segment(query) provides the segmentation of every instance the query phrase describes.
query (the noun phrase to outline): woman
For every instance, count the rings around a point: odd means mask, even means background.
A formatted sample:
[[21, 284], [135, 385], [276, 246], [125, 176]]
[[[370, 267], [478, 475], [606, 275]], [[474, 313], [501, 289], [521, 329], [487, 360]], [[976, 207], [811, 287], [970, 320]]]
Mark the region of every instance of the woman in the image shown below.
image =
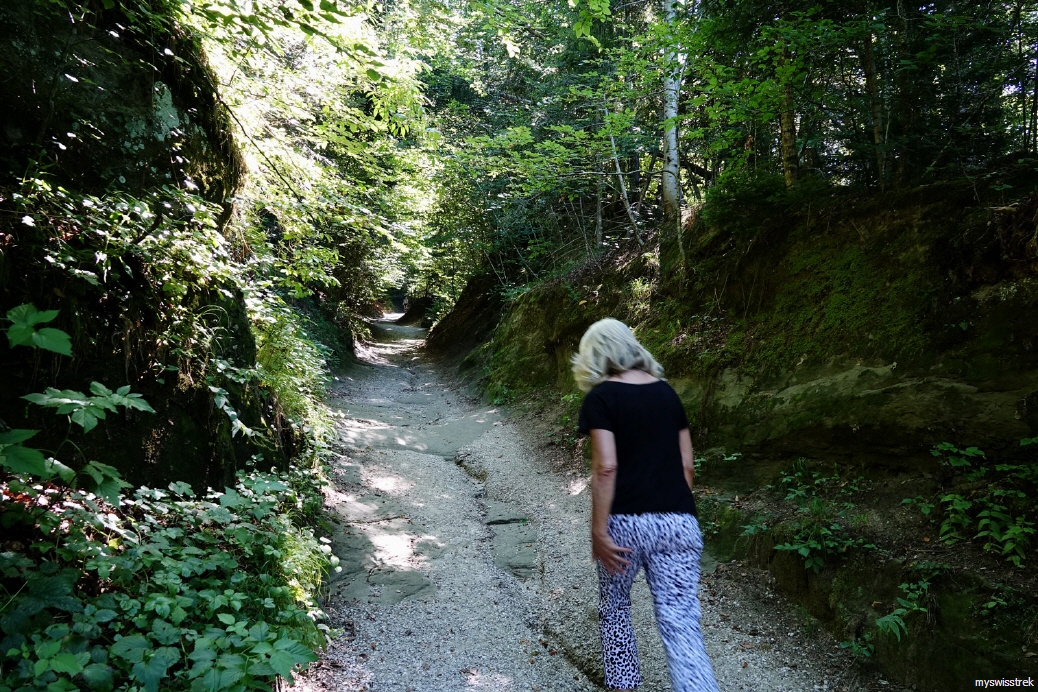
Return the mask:
[[621, 321], [606, 318], [592, 325], [582, 337], [578, 354], [573, 357], [573, 370], [578, 386], [587, 393], [580, 412], [579, 430], [590, 434], [592, 447], [592, 555], [598, 562], [600, 589], [599, 617], [607, 688], [630, 690], [642, 683], [630, 612], [630, 588], [639, 569], [644, 567], [654, 602], [657, 622], [666, 650], [674, 692], [716, 692], [718, 688], [700, 632], [700, 607], [696, 594], [699, 575], [699, 560], [703, 545], [691, 489], [694, 481], [693, 453], [687, 419], [677, 393], [661, 378], [662, 368]]

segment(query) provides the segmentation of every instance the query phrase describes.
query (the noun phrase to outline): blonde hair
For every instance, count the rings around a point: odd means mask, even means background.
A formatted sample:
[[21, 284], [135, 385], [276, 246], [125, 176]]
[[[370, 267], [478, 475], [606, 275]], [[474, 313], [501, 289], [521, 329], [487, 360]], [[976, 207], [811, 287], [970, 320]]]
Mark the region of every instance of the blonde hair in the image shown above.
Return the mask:
[[664, 369], [637, 340], [627, 325], [615, 319], [607, 318], [595, 323], [589, 327], [581, 339], [578, 353], [572, 357], [572, 370], [578, 387], [585, 392], [612, 376], [631, 369], [641, 370], [655, 377], [661, 377]]

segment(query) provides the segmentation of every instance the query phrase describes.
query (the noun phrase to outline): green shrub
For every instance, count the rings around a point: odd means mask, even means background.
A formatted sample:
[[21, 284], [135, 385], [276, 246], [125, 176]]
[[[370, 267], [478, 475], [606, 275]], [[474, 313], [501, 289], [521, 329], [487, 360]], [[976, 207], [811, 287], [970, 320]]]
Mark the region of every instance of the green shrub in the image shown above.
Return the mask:
[[294, 666], [316, 660], [313, 650], [324, 645], [326, 630], [315, 598], [322, 578], [336, 561], [326, 543], [298, 521], [319, 488], [313, 471], [279, 475], [252, 471], [240, 473], [235, 488], [197, 498], [186, 483], [171, 483], [169, 491], [141, 488], [115, 506], [88, 492], [9, 480], [3, 486], [4, 495], [15, 499], [0, 517], [13, 549], [0, 554], [0, 592], [5, 604], [0, 618], [2, 690], [142, 689], [147, 690], [247, 690], [280, 675], [290, 679]]
[[[981, 484], [981, 487], [970, 491], [965, 495], [959, 492], [939, 492], [932, 502], [923, 497], [907, 498], [902, 503], [917, 505], [925, 516], [929, 516], [935, 507], [940, 507], [939, 524], [940, 540], [948, 545], [962, 541], [983, 539], [983, 550], [998, 554], [1017, 567], [1021, 567], [1036, 533], [1035, 523], [1025, 516], [1030, 511], [1038, 477], [1038, 463], [1012, 463], [986, 464], [986, 454], [975, 446], [962, 449], [946, 442], [936, 446], [931, 452], [938, 462], [971, 485]], [[1031, 444], [1034, 440], [1026, 439], [1021, 441], [1022, 447]]]

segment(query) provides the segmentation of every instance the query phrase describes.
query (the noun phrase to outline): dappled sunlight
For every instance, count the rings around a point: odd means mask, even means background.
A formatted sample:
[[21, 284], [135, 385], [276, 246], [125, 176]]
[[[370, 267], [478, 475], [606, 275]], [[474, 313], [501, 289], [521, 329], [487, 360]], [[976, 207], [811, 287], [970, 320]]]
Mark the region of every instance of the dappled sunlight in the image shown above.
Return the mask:
[[424, 443], [416, 442], [416, 437], [412, 435], [399, 435], [394, 438], [395, 443], [401, 446], [418, 451], [425, 451], [428, 449], [428, 445]]
[[399, 358], [417, 351], [423, 344], [427, 330], [420, 328], [394, 324], [395, 320], [401, 318], [401, 313], [387, 313], [380, 318], [369, 323], [376, 341], [368, 342], [356, 342], [355, 351], [359, 360], [369, 364], [395, 368], [400, 368]]
[[350, 521], [368, 521], [378, 517], [382, 508], [381, 504], [371, 501], [366, 501], [352, 495], [345, 495], [342, 499], [336, 506], [336, 511]]
[[374, 557], [377, 563], [398, 568], [411, 569], [415, 566], [413, 562], [417, 557], [414, 552], [412, 543], [413, 539], [412, 534], [392, 532], [376, 525], [366, 525], [362, 529], [375, 548]]
[[466, 674], [465, 685], [466, 689], [479, 690], [492, 690], [496, 692], [506, 691], [515, 689], [512, 679], [500, 673], [494, 672], [486, 673], [482, 672], [477, 669], [467, 669]]
[[367, 476], [366, 484], [371, 486], [379, 490], [392, 494], [403, 494], [415, 486], [414, 482], [399, 476], [387, 474], [379, 475], [372, 474]]
[[589, 485], [589, 479], [582, 478], [571, 480], [568, 484], [568, 489], [569, 495], [574, 496], [578, 495], [584, 491]]

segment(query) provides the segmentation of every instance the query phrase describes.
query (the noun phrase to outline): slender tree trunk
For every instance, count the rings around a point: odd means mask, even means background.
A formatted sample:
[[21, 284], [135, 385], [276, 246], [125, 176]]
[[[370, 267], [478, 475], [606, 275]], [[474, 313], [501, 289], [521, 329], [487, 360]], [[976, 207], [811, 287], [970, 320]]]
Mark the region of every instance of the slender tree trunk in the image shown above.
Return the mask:
[[1035, 67], [1034, 86], [1030, 118], [1031, 144], [1031, 150], [1038, 153], [1038, 45], [1035, 48]]
[[619, 184], [622, 200], [629, 219], [631, 223], [633, 233], [640, 247], [644, 245], [636, 218], [632, 209], [619, 160], [618, 153], [614, 137], [610, 134], [610, 140], [616, 172], [617, 179]]
[[[784, 175], [787, 188], [795, 185], [799, 177], [799, 153], [797, 147], [795, 112], [795, 104], [791, 77], [787, 76], [782, 86], [783, 96], [782, 112], [780, 114], [780, 144]], [[784, 67], [788, 60], [785, 47], [782, 49], [782, 64]]]
[[641, 182], [641, 166], [639, 153], [635, 152], [628, 160], [628, 164], [631, 171], [630, 176], [630, 189], [632, 206], [637, 207], [641, 198], [640, 194]]
[[[665, 220], [673, 223], [676, 219], [680, 219], [680, 172], [677, 124], [678, 106], [680, 89], [681, 69], [676, 49], [668, 45], [664, 58], [664, 74], [663, 78], [664, 96], [663, 118], [664, 122], [663, 147], [663, 168], [661, 186], [664, 216]], [[674, 0], [662, 0], [663, 15], [667, 23], [672, 26], [676, 20]]]
[[640, 192], [639, 193], [639, 200], [637, 204], [640, 206], [648, 194], [649, 189], [653, 176], [653, 170], [656, 163], [657, 155], [654, 151], [650, 156], [650, 157]]
[[[908, 177], [912, 158], [908, 153], [913, 144], [910, 140], [913, 133], [916, 107], [911, 76], [909, 70], [902, 70], [898, 73], [898, 128], [896, 129], [898, 144], [897, 164], [895, 174], [895, 186], [900, 187]], [[900, 29], [898, 33], [898, 50], [900, 59], [911, 61], [914, 57], [911, 53], [909, 26], [904, 0], [897, 0], [897, 10], [900, 21]]]
[[881, 190], [885, 189], [886, 171], [886, 159], [882, 110], [873, 43], [873, 36], [871, 30], [863, 41], [863, 49], [861, 57], [870, 104], [872, 118], [873, 140], [876, 148], [877, 168], [877, 176]]
[[601, 248], [603, 244], [603, 219], [602, 180], [602, 176], [596, 176], [596, 208], [595, 212], [596, 234], [596, 247]]

